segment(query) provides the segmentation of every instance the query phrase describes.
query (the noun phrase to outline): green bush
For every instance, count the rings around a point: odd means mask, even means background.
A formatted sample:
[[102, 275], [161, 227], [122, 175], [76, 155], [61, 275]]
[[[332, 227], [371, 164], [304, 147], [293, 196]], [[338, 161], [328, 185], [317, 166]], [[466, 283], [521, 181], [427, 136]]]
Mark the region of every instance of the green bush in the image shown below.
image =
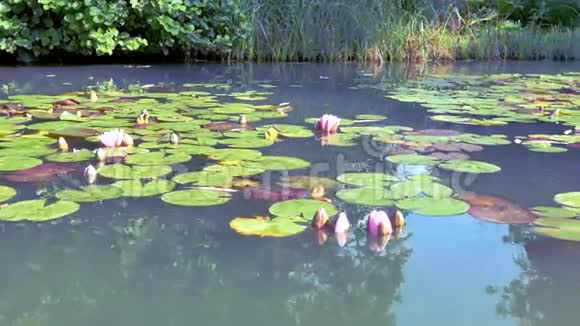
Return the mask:
[[235, 42], [244, 37], [247, 24], [241, 11], [239, 0], [1, 0], [0, 5], [0, 51], [16, 54], [31, 54], [35, 57], [57, 55], [61, 53], [68, 53], [84, 55], [108, 55], [135, 52], [147, 54], [183, 54], [227, 56]]

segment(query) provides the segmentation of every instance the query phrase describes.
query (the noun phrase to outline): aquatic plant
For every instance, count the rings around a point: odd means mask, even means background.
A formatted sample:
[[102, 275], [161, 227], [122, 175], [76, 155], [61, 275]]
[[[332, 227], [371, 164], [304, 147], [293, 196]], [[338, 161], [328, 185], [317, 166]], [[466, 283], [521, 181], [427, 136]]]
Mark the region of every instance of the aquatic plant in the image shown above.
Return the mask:
[[[494, 59], [570, 59], [580, 57], [580, 49], [575, 42], [580, 31], [576, 24], [539, 26], [546, 23], [535, 19], [548, 11], [539, 9], [533, 14], [522, 15], [532, 22], [523, 26], [517, 23], [521, 18], [506, 16], [488, 14], [498, 12], [497, 8], [491, 8], [480, 15], [474, 14], [476, 10], [459, 11], [456, 3], [438, 9], [430, 2], [423, 2], [389, 1], [374, 0], [365, 2], [339, 1], [313, 1], [305, 3], [297, 0], [292, 0], [281, 3], [265, 0], [253, 0], [242, 3], [249, 19], [250, 30], [247, 37], [233, 49], [234, 57], [262, 61], [329, 61], [362, 60], [380, 64], [387, 61], [416, 61], [475, 59], [485, 60]], [[510, 7], [511, 4], [496, 7]]]
[[128, 146], [133, 145], [133, 141], [131, 136], [127, 134], [121, 129], [114, 129], [103, 133], [99, 135], [99, 139], [103, 145], [107, 147], [111, 147]]
[[[387, 97], [401, 101], [418, 102], [430, 112], [436, 114], [430, 117], [434, 120], [461, 124], [490, 125], [505, 125], [516, 122], [527, 123], [538, 121], [550, 123], [562, 123], [574, 127], [579, 124], [578, 117], [575, 113], [575, 94], [578, 88], [577, 72], [570, 72], [558, 75], [524, 74], [496, 74], [481, 76], [466, 76], [462, 75], [444, 76], [428, 76], [415, 80], [408, 81], [388, 92]], [[506, 142], [499, 137], [495, 137], [498, 142]], [[483, 116], [488, 117], [484, 119], [473, 118]]]
[[325, 227], [329, 219], [328, 215], [323, 207], [320, 207], [315, 213], [312, 219], [311, 226], [317, 229], [321, 229]]
[[537, 218], [534, 214], [528, 210], [504, 198], [490, 195], [477, 194], [472, 192], [465, 192], [458, 194], [457, 198], [470, 204], [470, 207], [468, 211], [470, 215], [477, 219], [496, 223], [523, 224], [532, 222]]
[[403, 214], [400, 210], [396, 210], [390, 217], [391, 223], [394, 228], [400, 228], [404, 226], [406, 222]]
[[314, 129], [321, 131], [325, 134], [332, 134], [337, 132], [341, 121], [341, 119], [334, 115], [330, 114], [324, 114], [321, 118], [317, 119], [314, 124]]
[[380, 210], [373, 210], [368, 214], [367, 219], [367, 231], [370, 235], [375, 237], [388, 235], [392, 233], [392, 226], [390, 220], [388, 216], [384, 211]]
[[334, 223], [334, 232], [337, 233], [344, 233], [348, 232], [351, 226], [351, 225], [346, 214], [347, 213], [342, 212], [340, 213], [339, 213], [337, 218], [335, 222]]

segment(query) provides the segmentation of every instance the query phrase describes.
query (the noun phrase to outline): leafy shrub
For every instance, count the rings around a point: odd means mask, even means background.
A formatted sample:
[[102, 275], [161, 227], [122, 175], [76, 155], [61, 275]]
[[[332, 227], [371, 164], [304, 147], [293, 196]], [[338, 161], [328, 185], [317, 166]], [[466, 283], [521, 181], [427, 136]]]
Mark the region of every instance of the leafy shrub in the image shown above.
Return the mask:
[[243, 36], [246, 22], [240, 8], [239, 0], [1, 0], [0, 5], [0, 51], [16, 54], [30, 53], [36, 57], [57, 54], [62, 52], [85, 55], [108, 55], [131, 52], [138, 52], [151, 54], [188, 53], [207, 55], [223, 55], [229, 53], [233, 43]]

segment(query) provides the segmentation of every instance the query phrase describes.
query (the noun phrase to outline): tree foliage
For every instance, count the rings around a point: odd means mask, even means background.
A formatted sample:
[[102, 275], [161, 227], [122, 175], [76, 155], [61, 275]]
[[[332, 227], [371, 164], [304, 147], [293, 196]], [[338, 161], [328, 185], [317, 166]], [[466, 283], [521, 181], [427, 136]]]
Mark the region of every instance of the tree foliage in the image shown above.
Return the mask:
[[157, 53], [193, 52], [197, 54], [210, 55], [214, 54], [223, 56], [229, 52], [234, 43], [245, 35], [246, 23], [240, 8], [239, 0], [2, 0], [0, 4], [0, 51], [16, 54], [30, 54], [36, 57], [66, 53], [86, 55], [110, 55], [130, 52]]

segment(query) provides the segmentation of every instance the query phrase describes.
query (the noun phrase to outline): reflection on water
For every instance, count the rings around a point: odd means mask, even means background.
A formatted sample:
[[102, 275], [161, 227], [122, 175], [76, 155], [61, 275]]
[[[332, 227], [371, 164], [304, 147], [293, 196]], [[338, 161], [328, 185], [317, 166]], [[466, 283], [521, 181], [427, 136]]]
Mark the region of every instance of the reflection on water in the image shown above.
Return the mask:
[[358, 321], [368, 324], [394, 325], [391, 305], [401, 299], [399, 287], [403, 281], [403, 266], [411, 254], [403, 239], [390, 241], [388, 250], [379, 255], [371, 254], [357, 234], [342, 250], [335, 245], [319, 246], [313, 231], [288, 241], [248, 240], [233, 248], [217, 239], [218, 229], [206, 220], [194, 218], [186, 223], [162, 222], [161, 217], [131, 218], [115, 216], [115, 220], [99, 225], [84, 224], [74, 227], [61, 225], [37, 227], [27, 226], [3, 231], [1, 257], [4, 265], [0, 272], [3, 282], [0, 307], [4, 325], [71, 325], [80, 324], [97, 325], [105, 323], [120, 325], [179, 325], [197, 321], [212, 325], [236, 324], [249, 325], [275, 321], [282, 325], [338, 324], [345, 325]]
[[499, 315], [516, 319], [519, 325], [574, 325], [579, 315], [577, 304], [580, 291], [580, 246], [576, 243], [546, 238], [537, 238], [521, 232], [520, 230], [515, 229], [510, 233], [513, 240], [519, 243], [523, 247], [522, 254], [515, 259], [515, 263], [520, 267], [520, 274], [508, 283], [497, 287], [490, 286], [487, 291], [498, 298], [497, 311]]
[[[580, 315], [574, 304], [580, 301], [580, 245], [532, 236], [526, 226], [509, 226], [480, 222], [466, 215], [445, 219], [410, 215], [405, 233], [391, 239], [379, 254], [370, 250], [364, 233], [351, 232], [344, 249], [339, 247], [333, 237], [325, 238], [310, 230], [288, 239], [264, 239], [239, 236], [226, 226], [233, 216], [261, 214], [270, 205], [237, 197], [225, 205], [213, 208], [186, 208], [167, 205], [158, 200], [120, 199], [86, 205], [72, 218], [49, 224], [2, 224], [0, 236], [0, 325], [180, 325], [193, 324], [216, 325], [423, 325], [575, 325]], [[1, 88], [3, 93], [15, 92], [56, 94], [113, 79], [120, 85], [165, 83], [168, 89], [187, 82], [227, 82], [241, 89], [251, 89], [251, 84], [267, 82], [278, 86], [270, 100], [274, 103], [290, 101], [296, 109], [284, 122], [302, 124], [304, 119], [330, 111], [346, 118], [359, 113], [388, 115], [388, 123], [421, 128], [449, 128], [466, 132], [515, 135], [536, 132], [561, 133], [562, 126], [541, 124], [483, 128], [430, 121], [417, 105], [389, 100], [376, 90], [355, 88], [361, 82], [395, 82], [427, 72], [445, 74], [453, 72], [476, 74], [510, 71], [552, 73], [580, 70], [578, 63], [516, 63], [484, 64], [466, 63], [409, 70], [399, 66], [369, 67], [319, 64], [160, 66], [146, 67], [101, 66], [0, 68], [0, 84], [15, 83]], [[525, 207], [549, 204], [554, 193], [577, 190], [580, 177], [570, 166], [580, 158], [578, 150], [556, 155], [534, 153], [509, 145], [476, 153], [473, 157], [501, 165], [502, 172], [470, 179], [453, 180], [451, 175], [439, 175], [446, 183], [466, 190], [505, 197]], [[327, 163], [328, 174], [334, 178], [347, 162], [354, 169], [371, 171], [386, 168], [381, 155], [369, 156], [369, 151], [359, 147], [321, 147], [317, 140], [287, 140], [278, 147], [264, 150], [268, 155], [295, 154], [314, 163]], [[78, 178], [66, 176], [44, 184], [18, 186], [23, 194], [50, 193], [78, 182]], [[433, 172], [427, 168], [389, 165], [394, 175], [402, 176]], [[346, 209], [352, 222], [366, 214], [369, 209], [349, 204]]]

